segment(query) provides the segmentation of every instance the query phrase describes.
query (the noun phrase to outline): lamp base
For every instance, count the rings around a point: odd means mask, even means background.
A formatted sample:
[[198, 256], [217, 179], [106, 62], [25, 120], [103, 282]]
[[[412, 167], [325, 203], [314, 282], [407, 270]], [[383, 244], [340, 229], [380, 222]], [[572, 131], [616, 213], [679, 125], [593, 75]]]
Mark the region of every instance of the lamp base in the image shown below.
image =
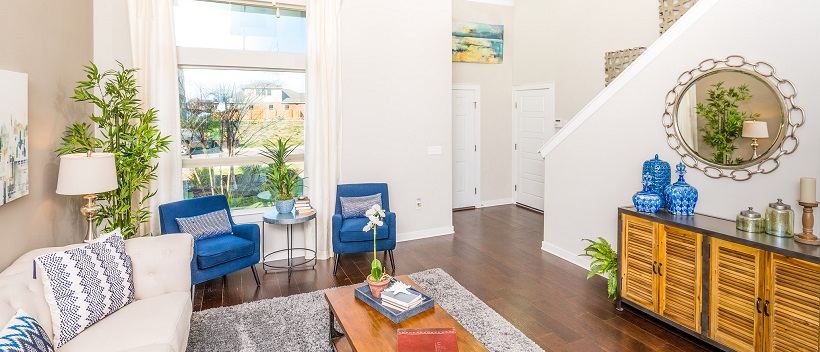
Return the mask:
[[87, 202], [80, 210], [81, 214], [86, 217], [87, 223], [87, 229], [86, 233], [84, 237], [84, 242], [88, 243], [94, 240], [98, 237], [96, 233], [94, 225], [93, 220], [98, 214], [101, 209], [101, 206], [95, 203], [96, 195], [92, 194], [89, 194], [83, 197]]

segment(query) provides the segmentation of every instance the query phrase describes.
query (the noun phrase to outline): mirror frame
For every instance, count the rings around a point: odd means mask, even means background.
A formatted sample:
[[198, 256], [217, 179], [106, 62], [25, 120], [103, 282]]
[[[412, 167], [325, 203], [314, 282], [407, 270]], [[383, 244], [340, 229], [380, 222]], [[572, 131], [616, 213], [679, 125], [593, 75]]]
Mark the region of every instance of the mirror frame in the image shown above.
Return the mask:
[[[717, 179], [725, 177], [738, 181], [749, 180], [754, 174], [767, 174], [777, 169], [780, 164], [780, 157], [793, 153], [797, 148], [799, 141], [795, 133], [797, 128], [805, 124], [805, 114], [802, 108], [793, 103], [798, 91], [789, 80], [782, 79], [775, 75], [775, 68], [770, 64], [763, 62], [750, 63], [743, 56], [733, 55], [723, 59], [707, 59], [691, 70], [683, 72], [678, 78], [677, 83], [666, 95], [665, 110], [661, 120], [667, 135], [667, 144], [681, 156], [681, 161], [688, 166], [700, 170], [709, 177]], [[778, 138], [768, 152], [754, 160], [738, 165], [720, 165], [705, 159], [696, 154], [680, 137], [677, 124], [677, 109], [685, 91], [701, 77], [719, 71], [731, 71], [749, 74], [766, 83], [778, 98], [783, 114], [783, 123]]]

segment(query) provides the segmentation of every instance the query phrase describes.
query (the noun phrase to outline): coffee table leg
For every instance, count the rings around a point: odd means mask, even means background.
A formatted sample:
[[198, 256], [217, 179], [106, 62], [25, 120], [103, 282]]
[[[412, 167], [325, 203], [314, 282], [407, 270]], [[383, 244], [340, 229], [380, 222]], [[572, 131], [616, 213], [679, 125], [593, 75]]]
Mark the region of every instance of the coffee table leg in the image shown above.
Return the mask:
[[335, 316], [332, 310], [329, 310], [329, 321], [330, 343], [332, 347], [333, 345], [333, 340], [345, 336], [344, 333], [342, 333], [336, 330], [334, 325], [335, 321]]

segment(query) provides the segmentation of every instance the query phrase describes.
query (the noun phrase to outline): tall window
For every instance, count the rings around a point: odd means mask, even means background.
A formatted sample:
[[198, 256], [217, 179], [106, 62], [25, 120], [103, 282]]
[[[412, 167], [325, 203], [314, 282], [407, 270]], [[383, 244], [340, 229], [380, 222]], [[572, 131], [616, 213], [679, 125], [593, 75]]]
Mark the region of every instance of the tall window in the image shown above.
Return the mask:
[[[280, 138], [288, 138], [300, 145], [304, 144], [305, 71], [306, 27], [304, 8], [280, 8], [278, 17], [274, 8], [194, 0], [177, 0], [175, 4], [175, 33], [178, 47], [180, 95], [180, 134], [184, 199], [224, 193], [233, 209], [254, 208], [272, 206], [273, 200], [263, 187], [266, 159], [259, 154], [265, 143]], [[292, 162], [297, 169], [303, 169], [303, 147], [299, 147], [293, 156]]]

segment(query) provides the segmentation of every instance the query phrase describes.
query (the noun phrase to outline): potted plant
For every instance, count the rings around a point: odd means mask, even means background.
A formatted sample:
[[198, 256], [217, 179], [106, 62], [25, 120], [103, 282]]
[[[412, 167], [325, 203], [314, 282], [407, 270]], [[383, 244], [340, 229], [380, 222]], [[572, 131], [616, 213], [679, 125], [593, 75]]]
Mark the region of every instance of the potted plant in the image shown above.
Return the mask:
[[298, 185], [300, 180], [298, 171], [290, 167], [287, 163], [288, 158], [298, 146], [292, 143], [290, 138], [284, 139], [280, 137], [275, 141], [265, 143], [264, 148], [261, 154], [272, 161], [265, 172], [266, 182], [264, 186], [270, 193], [275, 202], [275, 207], [279, 213], [288, 213], [292, 211], [294, 206]]
[[127, 69], [119, 62], [119, 69], [100, 72], [93, 61], [83, 69], [87, 75], [87, 80], [77, 82], [73, 98], [76, 102], [89, 102], [99, 109], [99, 113], [92, 114], [90, 118], [97, 128], [103, 138], [96, 138], [90, 123], [76, 123], [68, 127], [64, 133], [60, 148], [55, 151], [58, 155], [93, 152], [97, 149], [114, 154], [118, 188], [98, 195], [99, 199], [103, 200], [100, 205], [101, 209], [94, 221], [98, 226], [105, 222], [104, 233], [119, 228], [126, 239], [137, 235], [141, 224], [148, 222], [151, 214], [146, 202], [157, 193], [149, 190], [149, 182], [157, 179], [157, 159], [160, 153], [169, 151], [170, 138], [161, 134], [157, 125], [157, 110], [152, 108], [145, 110], [137, 96], [139, 87], [134, 77], [135, 68]]
[[713, 89], [708, 90], [707, 104], [696, 103], [696, 113], [706, 119], [706, 125], [700, 129], [703, 134], [703, 142], [716, 150], [712, 154], [714, 162], [726, 165], [740, 164], [745, 160], [740, 157], [734, 157], [733, 153], [737, 148], [734, 144], [734, 140], [742, 136], [743, 121], [752, 120], [761, 117], [759, 113], [751, 113], [740, 110], [738, 103], [753, 99], [747, 84], [727, 88], [723, 87], [724, 81], [712, 85]]
[[587, 279], [599, 274], [607, 276], [608, 280], [607, 290], [608, 296], [614, 300], [618, 297], [616, 292], [617, 282], [617, 253], [612, 249], [610, 244], [603, 238], [599, 237], [600, 242], [588, 239], [581, 240], [591, 243], [584, 250], [584, 254], [579, 255], [592, 258]]
[[363, 231], [369, 231], [371, 228], [373, 232], [373, 256], [374, 258], [371, 264], [371, 273], [367, 278], [367, 282], [370, 288], [372, 295], [376, 298], [380, 298], [382, 292], [386, 289], [390, 282], [390, 276], [384, 272], [382, 264], [377, 258], [376, 244], [377, 226], [382, 226], [385, 213], [379, 204], [374, 204], [371, 208], [367, 210], [365, 214], [369, 220]]

